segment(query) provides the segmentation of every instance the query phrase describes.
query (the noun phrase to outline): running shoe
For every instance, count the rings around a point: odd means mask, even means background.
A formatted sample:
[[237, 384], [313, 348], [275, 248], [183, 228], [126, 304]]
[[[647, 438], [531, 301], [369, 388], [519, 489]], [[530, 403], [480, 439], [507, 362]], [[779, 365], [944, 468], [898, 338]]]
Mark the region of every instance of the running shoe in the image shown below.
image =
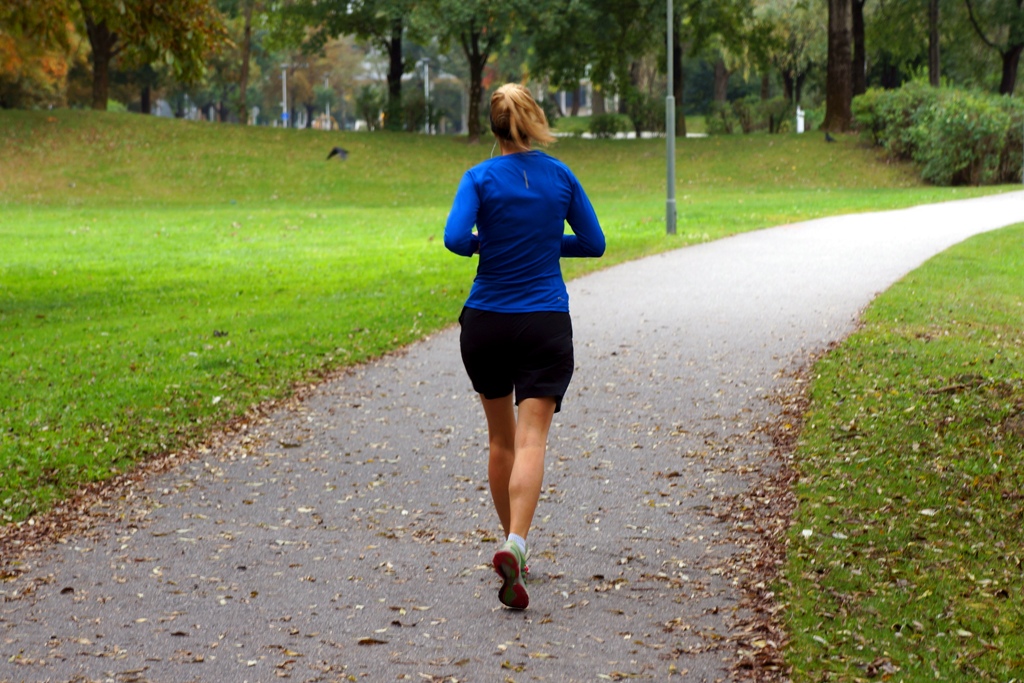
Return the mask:
[[523, 576], [522, 568], [525, 564], [525, 555], [514, 541], [509, 540], [505, 542], [493, 557], [492, 563], [495, 570], [503, 580], [498, 596], [501, 603], [513, 609], [525, 609], [529, 603], [529, 598]]

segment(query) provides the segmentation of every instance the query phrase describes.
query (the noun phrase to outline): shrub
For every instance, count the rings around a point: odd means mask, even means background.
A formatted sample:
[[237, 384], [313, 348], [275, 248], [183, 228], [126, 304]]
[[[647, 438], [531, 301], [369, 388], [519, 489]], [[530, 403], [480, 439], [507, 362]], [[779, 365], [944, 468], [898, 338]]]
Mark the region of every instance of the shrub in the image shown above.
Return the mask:
[[915, 161], [924, 180], [938, 185], [989, 184], [1019, 180], [1021, 171], [1024, 117], [1024, 106], [1008, 97], [943, 88], [934, 88], [919, 82], [913, 82], [898, 90], [884, 91], [873, 89], [853, 100], [854, 119], [872, 143], [885, 149], [892, 158]]
[[733, 113], [743, 133], [750, 133], [764, 127], [762, 123], [763, 110], [760, 97], [751, 95], [732, 102]]
[[650, 96], [634, 89], [626, 95], [627, 113], [633, 124], [637, 137], [644, 131], [653, 132], [665, 132], [665, 107], [664, 100]]
[[628, 131], [628, 123], [621, 116], [614, 114], [606, 113], [592, 116], [589, 125], [589, 131], [594, 137], [601, 138], [610, 138], [614, 137], [619, 133]]
[[761, 114], [764, 120], [765, 125], [770, 133], [777, 133], [781, 132], [784, 122], [791, 120], [795, 117], [795, 113], [794, 109], [786, 98], [779, 96], [771, 99], [761, 101], [760, 106]]
[[356, 100], [355, 102], [358, 116], [366, 121], [367, 129], [372, 131], [379, 128], [379, 117], [384, 100], [383, 95], [379, 89], [373, 86], [367, 85], [363, 85], [356, 95]]
[[1016, 182], [1022, 182], [1022, 168], [1024, 168], [1024, 104], [1019, 100], [1009, 97], [999, 97], [998, 101], [999, 105], [1009, 116], [1009, 126], [1005, 142], [1000, 156], [998, 176], [1001, 182], [1011, 183]]
[[778, 97], [763, 101], [759, 96], [752, 95], [729, 103], [713, 103], [706, 117], [708, 132], [714, 134], [730, 134], [741, 130], [745, 133], [767, 130], [771, 133], [787, 132], [792, 130], [792, 120], [796, 113], [787, 99]]
[[913, 158], [921, 167], [921, 175], [927, 181], [938, 185], [991, 184], [998, 182], [999, 163], [1007, 136], [1010, 120], [1009, 114], [998, 107], [991, 99], [962, 92], [953, 92], [936, 99], [919, 110], [916, 124], [910, 129], [908, 137], [912, 140]]
[[713, 102], [706, 117], [707, 132], [710, 134], [730, 134], [734, 133], [739, 125], [738, 120], [732, 108], [728, 103], [718, 102]]

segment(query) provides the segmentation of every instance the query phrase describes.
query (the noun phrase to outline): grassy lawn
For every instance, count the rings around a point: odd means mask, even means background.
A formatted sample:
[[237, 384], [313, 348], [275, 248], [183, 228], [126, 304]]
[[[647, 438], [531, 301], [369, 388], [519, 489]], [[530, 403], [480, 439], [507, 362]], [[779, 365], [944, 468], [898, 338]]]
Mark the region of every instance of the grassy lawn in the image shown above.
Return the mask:
[[[157, 119], [126, 114], [0, 111], [0, 448], [0, 520], [23, 520], [86, 481], [100, 480], [150, 455], [199, 442], [214, 427], [259, 401], [286, 396], [294, 382], [373, 357], [454, 322], [472, 278], [475, 262], [446, 253], [439, 238], [458, 180], [465, 169], [488, 156], [491, 147], [443, 137], [258, 129]], [[882, 163], [852, 138], [827, 146], [816, 136], [733, 136], [679, 142], [678, 153], [679, 236], [664, 236], [664, 141], [560, 141], [550, 152], [571, 164], [587, 189], [609, 236], [606, 258], [564, 263], [568, 276], [636, 257], [752, 229], [837, 213], [894, 208], [994, 191], [922, 187], [907, 169]], [[350, 151], [348, 162], [324, 161], [328, 150], [339, 143]]]
[[863, 329], [817, 364], [802, 443], [796, 454], [799, 500], [782, 594], [791, 642], [788, 654], [795, 681], [1019, 681], [1024, 670], [1024, 404], [1024, 225], [973, 238], [932, 260], [879, 298], [868, 310]]

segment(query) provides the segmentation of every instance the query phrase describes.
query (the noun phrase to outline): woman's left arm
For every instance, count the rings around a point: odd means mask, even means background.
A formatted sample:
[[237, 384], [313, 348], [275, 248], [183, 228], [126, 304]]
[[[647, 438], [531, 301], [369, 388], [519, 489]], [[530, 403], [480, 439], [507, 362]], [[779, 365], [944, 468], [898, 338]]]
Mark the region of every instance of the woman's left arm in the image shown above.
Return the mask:
[[562, 236], [561, 257], [599, 257], [603, 255], [606, 247], [605, 237], [601, 228], [596, 214], [590, 201], [579, 182], [573, 176], [572, 193], [566, 218], [574, 234], [566, 234]]

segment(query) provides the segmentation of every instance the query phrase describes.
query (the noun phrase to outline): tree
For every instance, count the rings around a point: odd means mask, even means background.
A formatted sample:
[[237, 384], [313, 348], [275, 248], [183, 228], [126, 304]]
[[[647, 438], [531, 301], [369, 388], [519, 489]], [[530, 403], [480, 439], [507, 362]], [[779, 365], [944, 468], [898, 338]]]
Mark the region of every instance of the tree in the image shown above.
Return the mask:
[[263, 3], [259, 0], [240, 0], [238, 8], [242, 18], [242, 33], [240, 45], [240, 54], [241, 66], [239, 74], [237, 103], [236, 104], [239, 123], [245, 126], [249, 117], [247, 96], [251, 69], [251, 61], [253, 42], [252, 32], [254, 15], [263, 10]]
[[929, 57], [928, 62], [929, 82], [934, 88], [940, 85], [941, 72], [940, 63], [940, 45], [939, 22], [940, 13], [939, 0], [929, 0]]
[[7, 0], [0, 4], [0, 107], [6, 108], [62, 104], [66, 77], [74, 57], [73, 44], [77, 38], [65, 5], [59, 0]]
[[575, 90], [587, 75], [589, 65], [593, 60], [594, 50], [600, 41], [595, 34], [598, 24], [598, 18], [592, 3], [572, 0], [542, 0], [535, 2], [525, 3], [520, 14], [521, 20], [520, 34], [530, 41], [528, 68], [532, 77], [545, 80], [555, 89], [570, 91]]
[[852, 12], [852, 39], [853, 43], [852, 54], [852, 92], [854, 96], [862, 94], [866, 91], [867, 83], [867, 66], [865, 36], [865, 27], [864, 10], [867, 0], [852, 0], [851, 8]]
[[769, 34], [764, 41], [767, 58], [779, 72], [783, 82], [784, 96], [793, 105], [800, 104], [805, 81], [811, 72], [825, 62], [827, 52], [826, 25], [820, 12], [814, 11], [804, 0], [761, 0], [755, 14], [766, 27], [761, 29]]
[[369, 42], [388, 56], [389, 67], [387, 73], [388, 90], [386, 126], [397, 131], [402, 128], [402, 77], [406, 70], [403, 49], [403, 41], [408, 17], [417, 4], [416, 0], [292, 0], [276, 14], [276, 33], [289, 35], [283, 42], [290, 47], [301, 47], [306, 53], [319, 50], [331, 39], [347, 35], [354, 35]]
[[852, 57], [851, 50], [852, 28], [852, 0], [828, 0], [828, 55], [826, 97], [826, 112], [822, 128], [827, 131], [840, 132], [849, 130], [852, 125]]
[[110, 82], [109, 73], [111, 61], [120, 55], [132, 63], [139, 64], [161, 61], [172, 67], [176, 77], [184, 81], [196, 80], [202, 73], [207, 52], [220, 44], [226, 36], [219, 13], [212, 7], [210, 0], [138, 0], [134, 2], [119, 0], [78, 0], [92, 50], [93, 78], [92, 108], [106, 110]]
[[981, 40], [1000, 55], [1002, 63], [1002, 75], [999, 87], [1000, 94], [1011, 95], [1014, 91], [1021, 53], [1024, 49], [1024, 9], [1021, 0], [965, 0], [971, 23]]
[[478, 142], [482, 133], [480, 110], [483, 93], [483, 71], [489, 60], [513, 29], [519, 0], [425, 0], [418, 5], [417, 19], [420, 23], [420, 30], [436, 36], [444, 49], [454, 43], [461, 47], [469, 67], [468, 136], [470, 144]]

